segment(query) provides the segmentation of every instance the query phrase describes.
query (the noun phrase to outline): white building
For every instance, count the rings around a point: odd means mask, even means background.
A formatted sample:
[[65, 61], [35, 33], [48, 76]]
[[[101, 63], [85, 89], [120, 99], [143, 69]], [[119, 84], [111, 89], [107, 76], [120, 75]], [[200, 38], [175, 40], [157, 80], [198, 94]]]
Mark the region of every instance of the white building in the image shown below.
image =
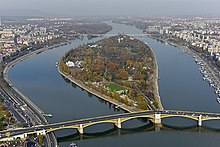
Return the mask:
[[68, 61], [67, 63], [66, 61], [66, 65], [69, 67], [74, 67], [75, 65], [72, 61]]

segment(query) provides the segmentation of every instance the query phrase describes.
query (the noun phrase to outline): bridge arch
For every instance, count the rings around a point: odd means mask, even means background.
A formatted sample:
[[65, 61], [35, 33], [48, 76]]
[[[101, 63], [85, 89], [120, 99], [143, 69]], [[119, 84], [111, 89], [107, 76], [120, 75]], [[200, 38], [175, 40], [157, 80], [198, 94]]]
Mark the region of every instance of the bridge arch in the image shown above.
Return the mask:
[[145, 115], [139, 116], [134, 116], [126, 118], [121, 118], [121, 123], [134, 119], [143, 118], [154, 119], [154, 118], [153, 114], [149, 115]]
[[[122, 123], [128, 121], [132, 119], [142, 118], [146, 118], [153, 119], [154, 118], [153, 114], [149, 114], [151, 115], [147, 115], [135, 116], [123, 118], [120, 118], [120, 123]], [[117, 120], [119, 119], [111, 119], [113, 120], [108, 120], [97, 122], [93, 122], [86, 124], [83, 125], [84, 129], [86, 127], [88, 127], [92, 125], [103, 123], [113, 123], [113, 124], [117, 123]]]
[[89, 127], [97, 124], [101, 124], [106, 123], [115, 124], [117, 120], [118, 119], [114, 120], [108, 120], [97, 122], [93, 122], [85, 124], [83, 124], [83, 128]]
[[62, 127], [54, 128], [46, 129], [47, 134], [48, 133], [57, 131], [67, 129], [78, 129], [78, 127], [76, 126], [65, 126], [67, 127]]
[[198, 116], [182, 115], [174, 115], [176, 114], [167, 115], [161, 114], [161, 119], [165, 118], [176, 117], [182, 118], [186, 118], [194, 120], [198, 121], [196, 120], [198, 120]]
[[216, 120], [220, 120], [220, 118], [208, 117], [206, 118], [202, 118], [202, 121], [207, 121]]
[[[83, 124], [82, 125], [83, 129], [84, 128], [94, 125], [98, 124], [107, 123], [113, 124], [117, 126], [118, 120], [119, 119], [113, 119], [111, 120], [106, 120], [94, 122], [90, 122]], [[61, 126], [56, 128], [52, 128], [46, 129], [47, 131], [47, 133], [61, 130], [66, 129], [78, 129], [81, 127], [78, 125], [75, 125], [71, 126]], [[149, 114], [151, 115], [134, 116], [125, 118], [120, 118], [120, 123], [122, 123], [128, 121], [132, 119], [143, 118], [147, 118], [152, 119], [154, 118], [153, 114]]]

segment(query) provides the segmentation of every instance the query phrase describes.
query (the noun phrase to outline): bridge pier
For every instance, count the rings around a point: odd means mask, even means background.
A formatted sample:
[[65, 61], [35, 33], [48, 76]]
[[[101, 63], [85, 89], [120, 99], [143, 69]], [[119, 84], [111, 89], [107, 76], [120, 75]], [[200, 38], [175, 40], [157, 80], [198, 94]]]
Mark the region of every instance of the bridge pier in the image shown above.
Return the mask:
[[161, 114], [156, 114], [155, 112], [153, 122], [155, 124], [161, 124]]
[[117, 128], [121, 129], [121, 118], [118, 118], [116, 123], [114, 124], [118, 127]]
[[198, 126], [201, 127], [202, 125], [202, 115], [199, 115], [198, 120]]
[[83, 126], [84, 125], [80, 124], [78, 130], [79, 133], [82, 134], [83, 134]]
[[27, 138], [28, 134], [27, 136], [27, 133], [24, 133], [24, 138]]

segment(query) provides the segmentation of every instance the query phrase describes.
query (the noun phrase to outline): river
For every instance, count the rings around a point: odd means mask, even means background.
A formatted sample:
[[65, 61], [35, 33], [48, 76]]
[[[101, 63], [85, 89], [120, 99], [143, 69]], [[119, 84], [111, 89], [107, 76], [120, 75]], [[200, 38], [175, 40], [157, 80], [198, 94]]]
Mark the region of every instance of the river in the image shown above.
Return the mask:
[[[98, 40], [99, 38], [89, 40], [85, 39], [81, 40], [73, 40], [70, 44], [63, 46], [34, 55], [23, 61], [16, 64], [9, 72], [9, 80], [23, 93], [39, 106], [44, 112], [53, 114], [53, 118], [48, 119], [50, 123], [75, 119], [119, 113], [123, 113], [125, 111], [116, 109], [113, 105], [94, 96], [81, 89], [63, 78], [58, 72], [55, 66], [55, 62], [59, 60], [70, 48], [74, 48], [80, 45]], [[117, 129], [111, 124], [102, 124], [85, 128], [85, 134], [81, 136], [76, 134], [76, 130], [66, 130], [55, 132], [58, 137], [60, 147], [68, 147], [71, 142], [75, 142], [79, 147], [96, 146], [114, 147], [153, 146], [168, 146], [173, 147], [178, 145], [179, 147], [192, 146], [218, 146], [220, 143], [220, 121], [208, 121], [203, 123], [203, 128], [196, 127], [197, 123], [196, 121], [180, 118], [162, 119], [163, 126], [158, 128], [146, 121], [140, 120], [133, 120], [123, 123], [121, 131]], [[169, 109], [188, 110], [214, 112], [220, 112], [220, 106], [216, 101], [216, 96], [213, 90], [207, 83], [203, 81], [202, 76], [198, 70], [199, 66], [196, 64], [191, 56], [185, 53], [181, 53], [180, 49], [156, 41], [147, 37], [140, 37], [139, 39], [148, 43], [155, 53], [158, 62], [159, 70], [159, 92], [164, 109]], [[120, 33], [131, 34], [139, 34], [143, 32], [133, 26], [130, 26], [108, 22], [114, 29], [108, 34], [116, 34]]]

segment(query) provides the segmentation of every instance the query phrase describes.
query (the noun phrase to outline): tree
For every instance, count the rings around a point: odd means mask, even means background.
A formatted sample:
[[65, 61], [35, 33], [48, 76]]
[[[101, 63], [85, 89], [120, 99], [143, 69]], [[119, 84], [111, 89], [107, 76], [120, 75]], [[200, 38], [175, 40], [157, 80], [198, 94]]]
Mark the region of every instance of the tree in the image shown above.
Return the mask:
[[68, 66], [64, 63], [64, 59], [61, 59], [59, 66], [60, 70], [69, 74], [71, 73], [71, 72]]
[[116, 100], [119, 101], [120, 99], [120, 94], [116, 92]]
[[116, 90], [114, 88], [113, 94], [113, 98], [116, 99], [117, 95], [116, 94]]
[[112, 95], [111, 91], [110, 89], [107, 93], [107, 95], [111, 97]]
[[4, 130], [3, 122], [1, 120], [0, 123], [0, 131]]
[[128, 105], [129, 101], [128, 100], [128, 96], [126, 94], [125, 98], [124, 103]]
[[137, 73], [139, 74], [135, 74], [134, 77], [135, 80], [139, 80], [144, 79], [144, 75]]
[[155, 108], [159, 108], [159, 105], [157, 101], [155, 100], [153, 100], [153, 104]]
[[127, 60], [127, 64], [126, 62], [127, 66], [132, 67], [133, 65], [133, 61], [131, 60]]
[[148, 105], [148, 102], [147, 101], [143, 101], [139, 103], [138, 104], [138, 108], [141, 109], [146, 110]]
[[109, 62], [107, 66], [109, 72], [111, 72], [111, 73], [116, 71], [118, 67], [118, 64], [117, 64], [113, 62]]
[[42, 147], [43, 143], [43, 135], [39, 134], [41, 135], [38, 135], [38, 140], [41, 147]]
[[15, 122], [15, 118], [11, 117], [10, 120], [10, 124], [14, 124]]
[[116, 74], [116, 77], [119, 79], [123, 80], [127, 80], [129, 75], [127, 71], [124, 70], [126, 69], [119, 69]]

